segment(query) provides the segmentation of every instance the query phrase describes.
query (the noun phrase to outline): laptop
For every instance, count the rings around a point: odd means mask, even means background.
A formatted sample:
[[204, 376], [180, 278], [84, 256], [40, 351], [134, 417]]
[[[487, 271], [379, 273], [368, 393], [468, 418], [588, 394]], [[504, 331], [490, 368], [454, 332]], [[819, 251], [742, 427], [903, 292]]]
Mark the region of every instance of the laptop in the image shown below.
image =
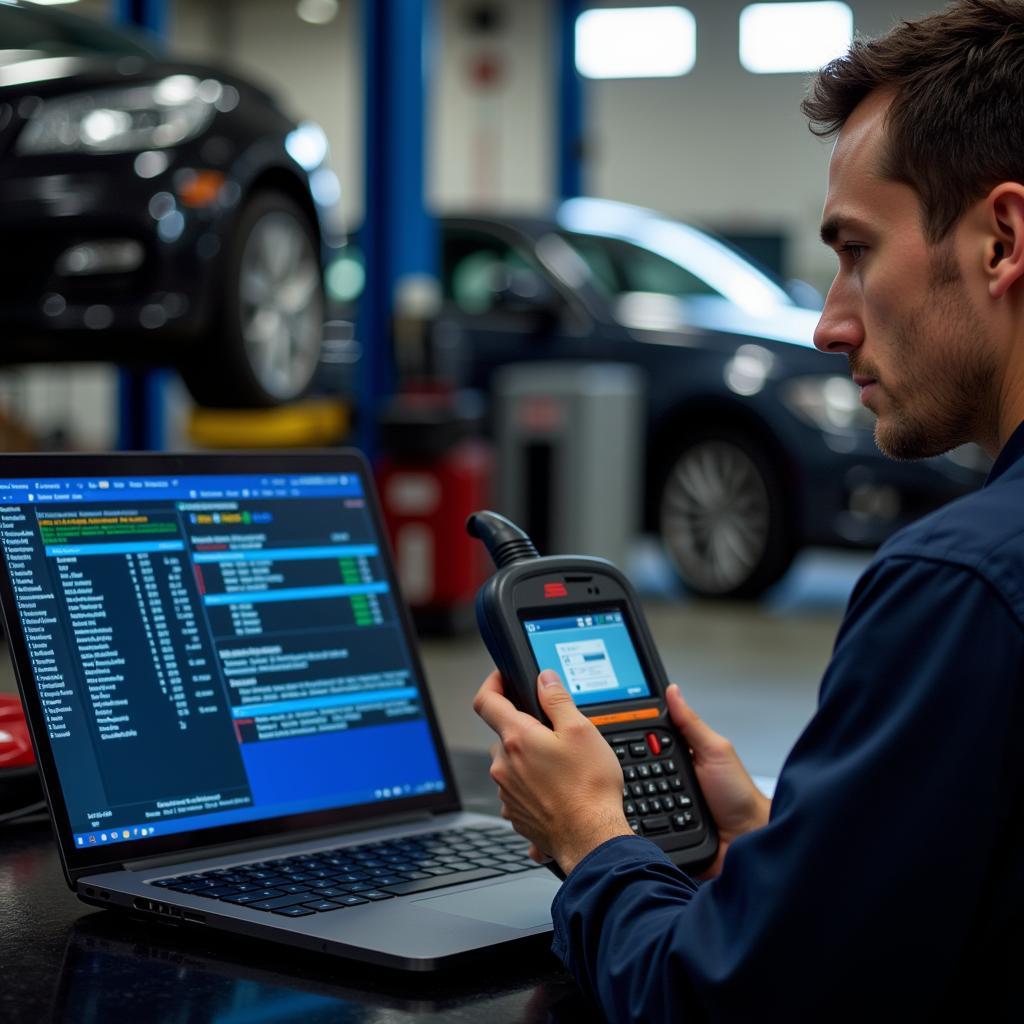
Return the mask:
[[0, 606], [69, 886], [83, 902], [407, 970], [432, 970], [551, 930], [550, 906], [559, 882], [527, 857], [525, 843], [499, 818], [463, 811], [398, 587], [368, 466], [356, 451], [327, 452], [0, 456]]

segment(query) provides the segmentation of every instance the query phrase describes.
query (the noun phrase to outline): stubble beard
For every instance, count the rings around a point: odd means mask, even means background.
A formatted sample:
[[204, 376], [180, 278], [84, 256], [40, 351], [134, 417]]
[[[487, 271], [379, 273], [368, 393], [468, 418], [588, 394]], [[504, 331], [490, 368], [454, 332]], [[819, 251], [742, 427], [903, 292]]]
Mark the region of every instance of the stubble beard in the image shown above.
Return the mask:
[[953, 252], [944, 250], [931, 259], [927, 296], [895, 332], [892, 365], [888, 376], [901, 391], [898, 395], [879, 382], [889, 407], [875, 423], [875, 442], [883, 453], [896, 460], [916, 460], [940, 455], [966, 442], [977, 440], [993, 406], [993, 389], [996, 376], [995, 360], [985, 343], [983, 325], [970, 304]]

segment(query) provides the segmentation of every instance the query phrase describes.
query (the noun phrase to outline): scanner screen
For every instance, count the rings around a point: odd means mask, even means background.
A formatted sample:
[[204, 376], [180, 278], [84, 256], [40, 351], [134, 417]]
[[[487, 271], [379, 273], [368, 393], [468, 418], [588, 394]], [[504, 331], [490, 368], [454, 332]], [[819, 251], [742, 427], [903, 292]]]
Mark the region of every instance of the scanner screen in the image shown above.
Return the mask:
[[651, 689], [640, 663], [623, 610], [616, 606], [608, 606], [556, 617], [531, 617], [523, 620], [523, 625], [540, 670], [552, 669], [559, 673], [577, 705], [582, 706], [650, 697]]

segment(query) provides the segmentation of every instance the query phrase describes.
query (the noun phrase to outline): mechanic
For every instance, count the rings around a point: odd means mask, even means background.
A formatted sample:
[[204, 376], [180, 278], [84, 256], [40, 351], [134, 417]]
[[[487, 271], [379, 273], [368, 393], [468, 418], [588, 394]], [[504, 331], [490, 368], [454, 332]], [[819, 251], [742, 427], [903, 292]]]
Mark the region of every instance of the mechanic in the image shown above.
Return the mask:
[[872, 40], [860, 40], [818, 74], [802, 107], [817, 135], [835, 138], [821, 233], [840, 261], [814, 340], [819, 349], [846, 355], [864, 403], [877, 416], [876, 441], [894, 459], [928, 458], [973, 440], [997, 458], [984, 487], [901, 531], [882, 547], [855, 587], [822, 682], [817, 711], [784, 764], [772, 803], [760, 795], [729, 743], [700, 721], [673, 686], [667, 695], [671, 715], [691, 746], [700, 782], [721, 833], [721, 854], [701, 885], [674, 867], [653, 843], [632, 834], [622, 813], [622, 769], [607, 743], [577, 709], [555, 673], [542, 673], [537, 689], [553, 730], [517, 710], [505, 699], [497, 672], [484, 682], [473, 705], [499, 736], [491, 768], [507, 819], [532, 842], [533, 856], [552, 855], [568, 876], [554, 903], [555, 950], [611, 1021], [662, 1021], [1023, 1019], [1013, 991], [1024, 951], [1024, 251], [1024, 2], [964, 0]]

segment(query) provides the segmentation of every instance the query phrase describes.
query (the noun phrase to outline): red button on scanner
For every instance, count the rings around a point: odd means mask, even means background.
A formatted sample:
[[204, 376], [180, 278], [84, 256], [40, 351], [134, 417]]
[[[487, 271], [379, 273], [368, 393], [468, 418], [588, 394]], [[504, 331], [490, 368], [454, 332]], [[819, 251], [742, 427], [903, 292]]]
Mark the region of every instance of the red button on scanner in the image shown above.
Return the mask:
[[654, 732], [646, 734], [647, 744], [653, 756], [658, 756], [661, 752], [661, 743], [658, 737]]

